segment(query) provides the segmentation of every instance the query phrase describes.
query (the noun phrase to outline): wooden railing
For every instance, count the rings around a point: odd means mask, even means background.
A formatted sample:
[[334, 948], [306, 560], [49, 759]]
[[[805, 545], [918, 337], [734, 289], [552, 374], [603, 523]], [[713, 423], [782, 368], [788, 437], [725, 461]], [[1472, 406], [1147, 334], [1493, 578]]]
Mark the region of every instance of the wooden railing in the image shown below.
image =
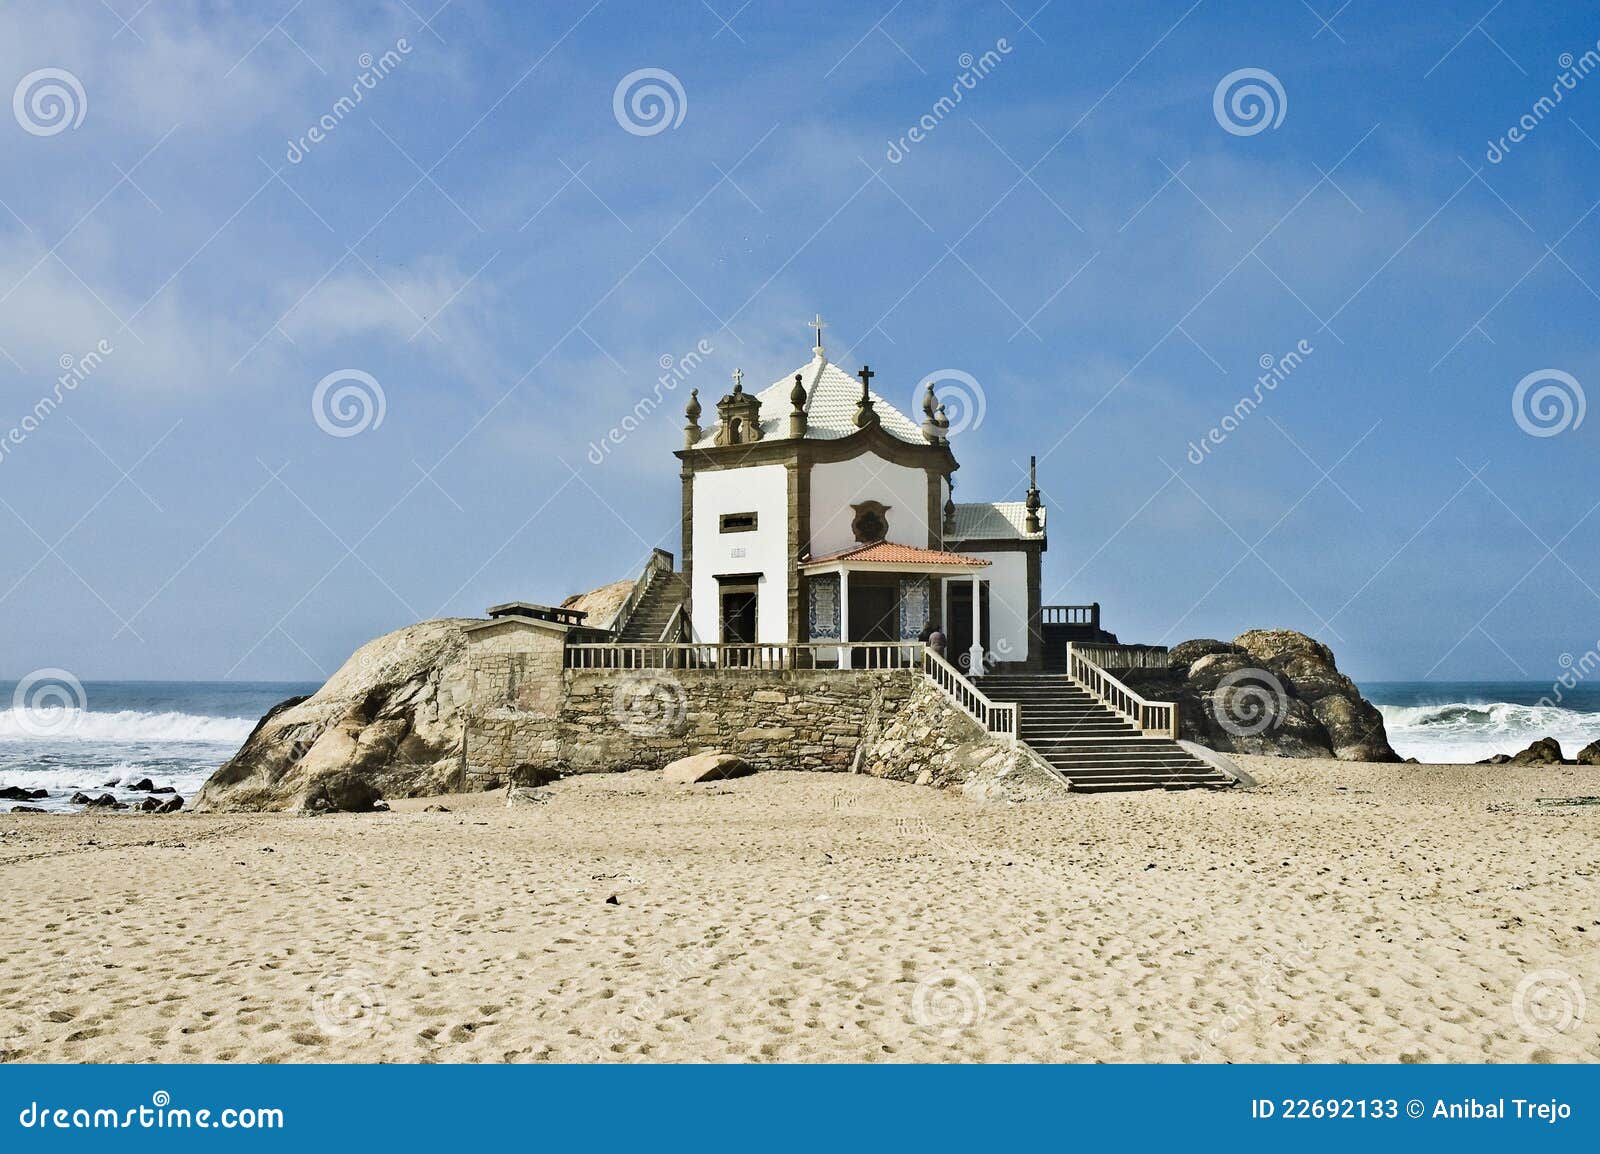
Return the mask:
[[922, 670], [951, 702], [968, 714], [988, 732], [1001, 736], [1013, 745], [1018, 739], [1020, 707], [1017, 703], [993, 701], [986, 696], [959, 670], [930, 648], [924, 648], [922, 656]]
[[1069, 642], [1067, 646], [1069, 676], [1077, 683], [1109, 707], [1126, 718], [1146, 734], [1158, 734], [1176, 739], [1179, 734], [1178, 708], [1174, 703], [1150, 701], [1139, 695], [1087, 656], [1086, 651], [1094, 647], [1079, 647]]
[[672, 614], [658, 638], [658, 642], [665, 643], [677, 643], [683, 638], [683, 606], [680, 602], [674, 609]]
[[674, 566], [674, 555], [656, 547], [652, 552], [643, 570], [614, 616], [611, 628], [619, 634], [626, 625], [642, 600], [656, 574], [660, 572], [672, 573]]
[[1142, 645], [1101, 645], [1085, 643], [1075, 643], [1076, 652], [1102, 669], [1167, 669], [1171, 666], [1169, 652], [1166, 646]]
[[565, 651], [565, 667], [577, 669], [690, 669], [754, 671], [826, 669], [917, 669], [922, 667], [922, 645], [921, 641], [827, 644], [722, 644], [694, 643], [610, 644], [567, 644]]
[[1092, 603], [1083, 605], [1047, 605], [1042, 607], [1042, 623], [1046, 625], [1082, 625], [1098, 629], [1100, 625], [1100, 603]]

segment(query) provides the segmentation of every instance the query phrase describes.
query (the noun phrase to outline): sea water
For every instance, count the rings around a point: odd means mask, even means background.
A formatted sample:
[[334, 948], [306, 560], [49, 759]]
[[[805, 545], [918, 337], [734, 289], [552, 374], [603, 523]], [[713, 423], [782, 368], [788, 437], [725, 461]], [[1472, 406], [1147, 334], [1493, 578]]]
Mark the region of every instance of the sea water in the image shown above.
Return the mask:
[[1580, 683], [1570, 688], [1527, 682], [1366, 682], [1360, 690], [1382, 712], [1391, 745], [1403, 757], [1414, 757], [1423, 762], [1472, 763], [1500, 753], [1516, 753], [1541, 737], [1556, 737], [1568, 759], [1589, 743], [1600, 740], [1600, 684]]
[[78, 707], [26, 711], [16, 699], [17, 682], [0, 681], [0, 785], [49, 790], [46, 800], [0, 802], [0, 814], [19, 804], [55, 811], [78, 811], [67, 799], [79, 791], [95, 797], [108, 792], [125, 802], [136, 802], [150, 795], [126, 787], [147, 777], [157, 786], [171, 786], [188, 802], [210, 774], [237, 751], [263, 713], [285, 698], [313, 693], [317, 684], [244, 682], [85, 682]]

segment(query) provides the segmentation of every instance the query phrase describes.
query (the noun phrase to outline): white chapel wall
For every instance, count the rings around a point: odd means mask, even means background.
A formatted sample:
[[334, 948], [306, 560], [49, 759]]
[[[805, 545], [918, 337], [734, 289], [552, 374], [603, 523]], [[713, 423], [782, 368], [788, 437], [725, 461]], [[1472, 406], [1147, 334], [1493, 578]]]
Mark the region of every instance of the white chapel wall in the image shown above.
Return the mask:
[[[763, 643], [784, 643], [788, 633], [788, 562], [787, 539], [788, 487], [787, 468], [782, 465], [764, 465], [699, 472], [693, 476], [692, 535], [692, 624], [696, 641], [713, 642], [721, 641], [718, 575], [758, 573], [757, 640]], [[758, 525], [755, 531], [724, 533], [719, 530], [722, 514], [756, 512]]]
[[928, 482], [925, 470], [893, 464], [873, 453], [864, 453], [850, 460], [815, 464], [811, 471], [811, 552], [818, 557], [845, 550], [856, 544], [852, 530], [853, 504], [873, 499], [889, 507], [889, 541], [922, 547], [928, 546]]
[[1029, 657], [1027, 554], [1018, 550], [986, 553], [976, 550], [962, 550], [972, 555], [992, 562], [980, 578], [989, 583], [990, 642], [992, 653], [1000, 661], [1023, 661]]

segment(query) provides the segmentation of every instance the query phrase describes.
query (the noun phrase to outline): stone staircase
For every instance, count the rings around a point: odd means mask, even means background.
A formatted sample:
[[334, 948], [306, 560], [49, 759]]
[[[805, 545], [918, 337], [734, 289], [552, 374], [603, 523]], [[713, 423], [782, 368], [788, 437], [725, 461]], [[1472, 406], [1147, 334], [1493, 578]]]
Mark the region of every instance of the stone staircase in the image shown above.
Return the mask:
[[1047, 672], [1032, 674], [990, 674], [976, 682], [984, 695], [995, 701], [1017, 702], [1021, 708], [1019, 739], [1066, 778], [1076, 792], [1108, 792], [1158, 789], [1225, 788], [1235, 784], [1234, 779], [1188, 753], [1175, 741], [1165, 736], [1148, 736], [1064, 674]]
[[659, 571], [653, 573], [643, 595], [616, 638], [620, 643], [635, 644], [650, 644], [659, 641], [673, 614], [684, 601], [685, 589], [682, 573]]

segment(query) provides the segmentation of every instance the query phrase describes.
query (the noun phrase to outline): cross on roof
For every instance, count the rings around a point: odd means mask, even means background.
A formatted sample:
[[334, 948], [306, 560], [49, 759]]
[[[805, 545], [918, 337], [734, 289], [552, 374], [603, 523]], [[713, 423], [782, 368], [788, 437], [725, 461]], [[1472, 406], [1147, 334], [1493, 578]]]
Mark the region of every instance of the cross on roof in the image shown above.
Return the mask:
[[742, 369], [736, 368], [731, 375], [734, 382], [736, 392], [742, 390], [742, 380], [743, 374]]
[[865, 397], [869, 386], [870, 379], [876, 375], [867, 365], [863, 365], [856, 376], [861, 380], [863, 387], [863, 397]]
[[819, 354], [823, 352], [822, 330], [827, 326], [818, 312], [813, 322], [807, 322], [808, 326], [815, 329], [815, 351]]

